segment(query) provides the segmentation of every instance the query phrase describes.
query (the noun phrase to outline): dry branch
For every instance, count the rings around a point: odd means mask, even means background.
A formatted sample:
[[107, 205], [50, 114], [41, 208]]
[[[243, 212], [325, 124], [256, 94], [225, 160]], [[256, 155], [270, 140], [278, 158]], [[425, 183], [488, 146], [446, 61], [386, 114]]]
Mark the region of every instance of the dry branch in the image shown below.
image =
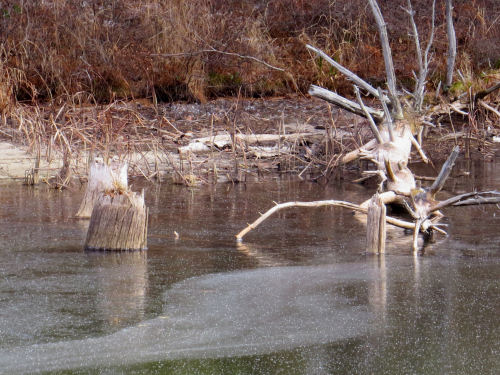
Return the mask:
[[392, 108], [395, 118], [400, 119], [404, 118], [400, 102], [399, 101], [396, 88], [396, 80], [390, 45], [389, 43], [386, 25], [379, 7], [376, 0], [368, 0], [377, 24], [381, 43], [385, 66], [387, 83], [389, 92], [389, 97], [393, 108]]
[[384, 101], [390, 101], [385, 95], [380, 96], [378, 91], [372, 86], [364, 80], [331, 58], [325, 53], [319, 49], [318, 49], [308, 44], [305, 47], [317, 54], [343, 74], [356, 85], [364, 89], [377, 98], [383, 98]]
[[[253, 229], [257, 228], [261, 223], [278, 211], [286, 208], [295, 207], [319, 207], [330, 206], [347, 208], [367, 215], [368, 210], [367, 207], [363, 207], [359, 205], [344, 201], [332, 200], [321, 200], [323, 201], [299, 202], [289, 202], [277, 204], [263, 214], [256, 220], [236, 235], [236, 240], [241, 241], [245, 235]], [[407, 229], [413, 229], [415, 224], [402, 220], [387, 216], [386, 218], [386, 222], [395, 226]]]
[[355, 93], [359, 104], [369, 122], [370, 127], [373, 133], [375, 138], [379, 144], [383, 144], [383, 140], [381, 135], [378, 129], [376, 124], [373, 119], [363, 102], [360, 94], [358, 86], [354, 86]]
[[443, 187], [452, 170], [456, 160], [459, 154], [459, 146], [457, 145], [453, 149], [445, 163], [443, 165], [436, 179], [433, 183], [429, 189], [429, 193], [433, 196], [439, 192]]
[[[317, 97], [327, 101], [336, 105], [352, 113], [356, 114], [365, 118], [365, 114], [361, 107], [356, 103], [341, 96], [333, 92], [323, 88], [315, 85], [311, 85], [308, 92], [312, 96]], [[383, 120], [384, 116], [383, 112], [369, 107], [366, 108], [370, 114], [376, 122], [380, 122]]]
[[446, 81], [445, 85], [448, 89], [452, 84], [453, 80], [453, 76], [455, 61], [457, 51], [457, 46], [456, 35], [453, 23], [453, 9], [452, 0], [446, 0], [446, 23], [448, 42], [447, 70]]
[[415, 102], [415, 109], [419, 112], [421, 111], [424, 98], [425, 85], [428, 72], [429, 60], [429, 53], [433, 42], [435, 27], [435, 0], [433, 1], [432, 8], [431, 30], [427, 46], [426, 47], [423, 56], [420, 44], [420, 40], [417, 27], [414, 18], [414, 12], [412, 8], [411, 0], [407, 0], [407, 4], [408, 8], [405, 10], [409, 15], [416, 47], [417, 61], [419, 68], [419, 72], [418, 77], [416, 77], [415, 89], [412, 95]]

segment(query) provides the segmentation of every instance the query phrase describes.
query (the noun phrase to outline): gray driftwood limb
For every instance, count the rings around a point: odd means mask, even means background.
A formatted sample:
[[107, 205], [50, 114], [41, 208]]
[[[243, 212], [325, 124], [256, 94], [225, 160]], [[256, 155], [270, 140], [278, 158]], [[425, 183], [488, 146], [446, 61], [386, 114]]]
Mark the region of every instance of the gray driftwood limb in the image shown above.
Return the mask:
[[384, 142], [375, 122], [364, 104], [361, 97], [359, 89], [355, 84], [354, 88], [357, 100], [361, 108], [365, 114], [365, 117], [368, 119], [370, 127], [373, 133], [375, 138], [380, 145]]
[[148, 210], [144, 202], [144, 191], [140, 194], [132, 192], [126, 192], [124, 193], [101, 193], [97, 200], [92, 213], [85, 243], [85, 250], [119, 251], [142, 250], [147, 250], [147, 230]]
[[366, 90], [375, 97], [390, 103], [389, 99], [385, 96], [380, 97], [378, 91], [372, 86], [364, 80], [331, 58], [325, 53], [321, 50], [308, 44], [305, 47], [317, 54], [331, 65], [338, 70], [356, 85]]
[[[308, 92], [312, 96], [317, 97], [332, 103], [350, 112], [358, 115], [364, 117], [366, 116], [360, 105], [337, 94], [333, 92], [323, 88], [315, 85], [311, 85]], [[383, 112], [369, 107], [366, 107], [371, 116], [373, 117], [376, 122], [381, 122], [384, 116]]]

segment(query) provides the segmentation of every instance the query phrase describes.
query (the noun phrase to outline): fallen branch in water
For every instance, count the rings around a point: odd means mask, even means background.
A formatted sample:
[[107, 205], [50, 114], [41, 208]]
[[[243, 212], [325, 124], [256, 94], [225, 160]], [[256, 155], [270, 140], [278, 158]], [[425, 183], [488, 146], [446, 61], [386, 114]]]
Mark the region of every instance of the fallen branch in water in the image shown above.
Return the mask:
[[[302, 202], [296, 201], [288, 202], [277, 204], [263, 214], [256, 220], [236, 235], [236, 240], [241, 241], [245, 235], [253, 229], [257, 228], [261, 223], [278, 211], [286, 208], [295, 207], [306, 207], [310, 208], [315, 207], [322, 207], [326, 206], [341, 207], [353, 210], [364, 214], [368, 214], [368, 208], [361, 205], [356, 204], [344, 201], [332, 200], [323, 200], [321, 201]], [[386, 222], [395, 226], [406, 229], [413, 229], [416, 227], [413, 223], [392, 217], [386, 215]], [[434, 225], [429, 224], [431, 228]]]

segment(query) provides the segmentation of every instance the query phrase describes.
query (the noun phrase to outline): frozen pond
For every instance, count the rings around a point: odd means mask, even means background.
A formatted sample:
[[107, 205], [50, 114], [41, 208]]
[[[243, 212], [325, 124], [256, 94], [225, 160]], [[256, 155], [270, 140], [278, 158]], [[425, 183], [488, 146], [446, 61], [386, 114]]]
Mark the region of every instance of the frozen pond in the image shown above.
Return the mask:
[[[143, 184], [150, 209], [149, 251], [140, 253], [88, 253], [81, 251], [87, 223], [73, 218], [83, 193], [79, 191], [57, 191], [13, 185], [0, 185], [0, 373], [115, 374], [320, 374], [343, 373], [370, 374], [496, 374], [500, 372], [499, 286], [500, 264], [500, 212], [496, 206], [459, 208], [446, 210], [449, 238], [437, 237], [437, 242], [427, 246], [424, 255], [414, 256], [409, 252], [411, 239], [401, 229], [390, 229], [386, 256], [364, 255], [365, 227], [348, 210], [336, 208], [292, 209], [279, 214], [248, 234], [243, 244], [236, 244], [233, 236], [275, 201], [337, 199], [359, 202], [370, 196], [371, 190], [351, 184], [321, 186], [310, 182], [268, 178], [265, 182], [189, 189], [181, 186]], [[471, 172], [451, 180], [442, 195], [500, 187], [500, 162], [470, 164], [460, 162], [456, 170]], [[142, 186], [141, 182], [134, 182], [135, 190]], [[176, 241], [173, 232], [177, 231], [181, 237]]]

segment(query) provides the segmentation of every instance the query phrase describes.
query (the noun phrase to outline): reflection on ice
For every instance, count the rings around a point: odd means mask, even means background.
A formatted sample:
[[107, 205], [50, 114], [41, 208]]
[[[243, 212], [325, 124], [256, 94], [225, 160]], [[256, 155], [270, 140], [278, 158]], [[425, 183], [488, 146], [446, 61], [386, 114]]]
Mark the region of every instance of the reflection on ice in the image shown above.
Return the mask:
[[96, 271], [96, 278], [98, 289], [99, 290], [96, 309], [102, 314], [104, 320], [108, 321], [110, 325], [121, 325], [123, 320], [124, 322], [144, 319], [145, 299], [147, 284], [147, 252], [143, 251], [133, 251], [129, 252], [88, 252], [89, 262]]
[[163, 315], [108, 336], [9, 349], [0, 351], [0, 373], [27, 373], [76, 368], [121, 365], [177, 358], [219, 357], [258, 354], [304, 346], [338, 341], [366, 333], [371, 319], [365, 296], [347, 296], [344, 292], [346, 285], [374, 283], [378, 270], [366, 264], [341, 264], [316, 267], [294, 267], [266, 268], [249, 271], [215, 274], [186, 280], [175, 285], [165, 294], [166, 306]]

